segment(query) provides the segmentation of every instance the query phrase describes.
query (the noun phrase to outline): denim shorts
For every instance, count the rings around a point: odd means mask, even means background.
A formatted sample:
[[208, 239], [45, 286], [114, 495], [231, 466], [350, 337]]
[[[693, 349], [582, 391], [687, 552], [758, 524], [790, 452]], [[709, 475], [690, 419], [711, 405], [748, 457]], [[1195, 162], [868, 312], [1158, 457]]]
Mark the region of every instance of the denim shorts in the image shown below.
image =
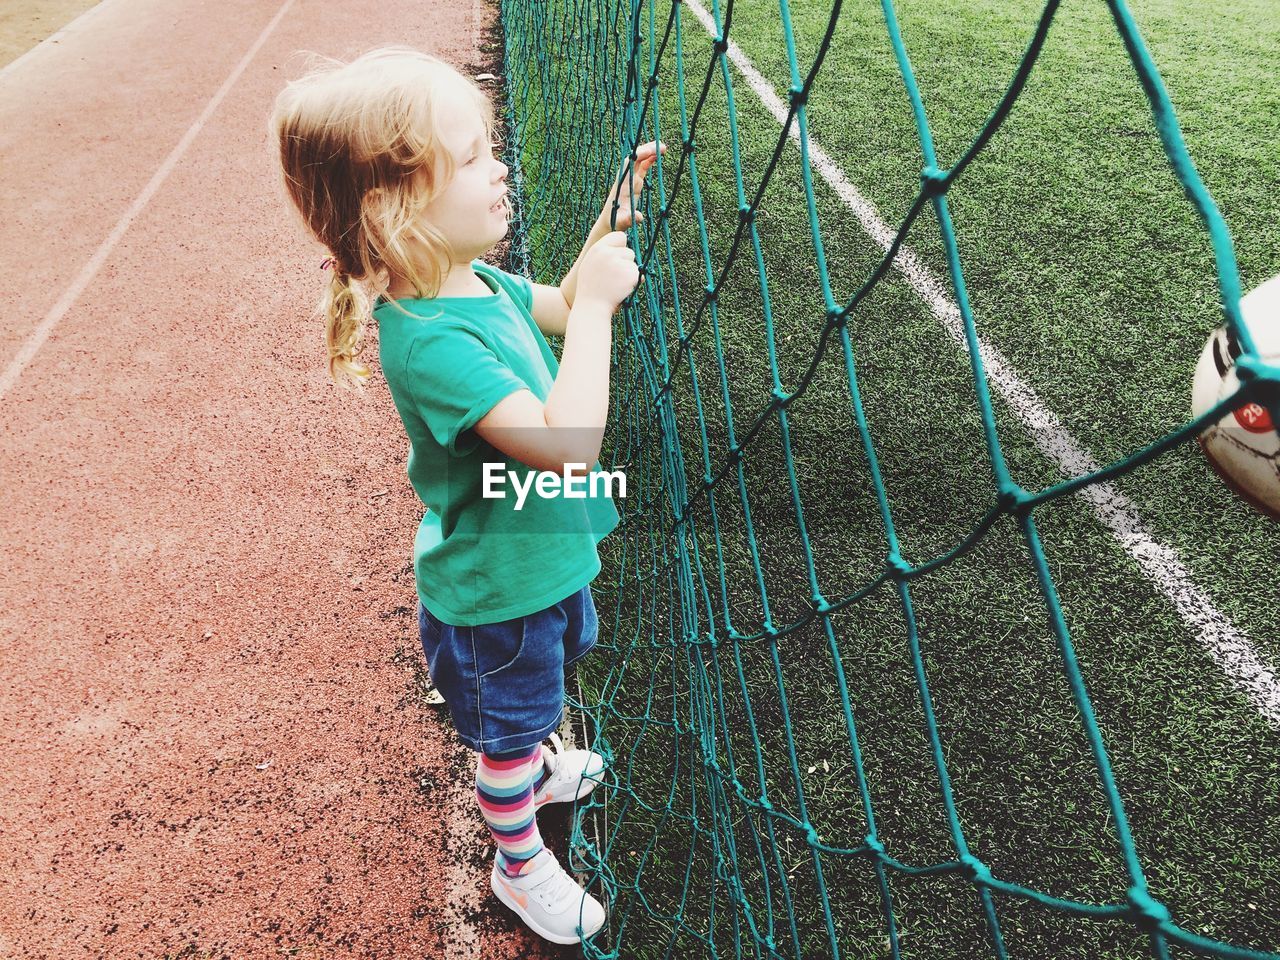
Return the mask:
[[470, 749], [490, 754], [534, 747], [559, 726], [563, 717], [566, 669], [591, 650], [598, 638], [598, 620], [589, 584], [567, 598], [541, 611], [507, 620], [475, 626], [455, 626], [441, 622], [418, 602], [420, 636], [433, 684], [446, 701], [459, 739]]

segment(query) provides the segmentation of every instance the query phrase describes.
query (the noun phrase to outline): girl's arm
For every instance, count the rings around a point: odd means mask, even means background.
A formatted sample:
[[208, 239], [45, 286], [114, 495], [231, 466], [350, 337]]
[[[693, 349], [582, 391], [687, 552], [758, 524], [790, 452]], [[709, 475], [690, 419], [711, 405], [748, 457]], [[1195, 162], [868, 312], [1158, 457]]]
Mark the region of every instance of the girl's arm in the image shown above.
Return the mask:
[[[558, 286], [533, 284], [532, 313], [536, 324], [544, 334], [561, 336], [565, 334], [569, 314], [575, 302], [579, 270], [584, 255], [603, 237], [611, 231], [610, 219], [614, 197], [612, 193], [590, 231], [577, 258]], [[630, 192], [622, 190], [626, 175], [625, 167], [616, 179], [619, 207], [614, 230], [625, 231], [635, 223], [643, 222], [643, 214], [631, 208], [632, 197], [638, 200], [643, 191], [647, 174], [661, 152], [665, 154], [666, 144], [650, 142], [638, 147], [632, 173]]]
[[[572, 266], [562, 280], [558, 287], [546, 289], [558, 291], [566, 305], [565, 317], [575, 301], [579, 269], [583, 256], [597, 241], [610, 232], [609, 221], [609, 205], [606, 206], [593, 225], [584, 243], [582, 250]], [[625, 230], [631, 224], [619, 222], [618, 229]]]
[[597, 241], [608, 233], [608, 211], [600, 215], [590, 232], [577, 259], [558, 286], [533, 283], [531, 312], [537, 326], [545, 335], [563, 336], [566, 332], [567, 323], [576, 295], [577, 277], [582, 257]]
[[608, 410], [612, 315], [622, 301], [633, 291], [639, 278], [634, 253], [626, 244], [626, 234], [620, 231], [607, 234], [585, 256], [583, 295], [578, 298], [566, 325], [567, 333], [557, 376], [544, 404], [529, 390], [517, 390], [499, 402], [475, 424], [475, 433], [502, 452], [538, 470], [565, 471], [568, 463], [584, 464], [583, 469], [572, 474], [586, 476], [599, 456]]

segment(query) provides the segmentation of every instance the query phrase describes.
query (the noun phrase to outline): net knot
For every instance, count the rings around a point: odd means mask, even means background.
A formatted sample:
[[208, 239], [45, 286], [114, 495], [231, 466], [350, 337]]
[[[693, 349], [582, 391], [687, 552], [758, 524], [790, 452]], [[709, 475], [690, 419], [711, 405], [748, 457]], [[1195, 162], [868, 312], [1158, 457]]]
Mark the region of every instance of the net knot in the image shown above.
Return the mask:
[[689, 137], [683, 138], [681, 142], [683, 151], [687, 154], [692, 154], [695, 149], [695, 139], [691, 136]]
[[755, 218], [755, 212], [750, 205], [744, 205], [739, 207], [739, 219], [745, 223], [751, 223]]
[[897, 553], [893, 552], [888, 555], [887, 564], [891, 576], [896, 579], [901, 578], [905, 578], [913, 572], [914, 568]]
[[728, 449], [728, 457], [731, 462], [736, 463], [742, 459], [743, 452], [741, 448], [735, 444]]
[[793, 107], [797, 109], [806, 105], [808, 94], [808, 90], [803, 87], [791, 87], [788, 91], [789, 99]]
[[773, 806], [766, 796], [762, 796], [757, 800], [762, 810], [769, 811], [773, 811]]
[[808, 843], [811, 847], [820, 845], [821, 842], [818, 834], [815, 828], [812, 824], [806, 825], [806, 838]]
[[1128, 892], [1127, 898], [1131, 908], [1130, 914], [1137, 925], [1145, 931], [1151, 931], [1161, 924], [1169, 921], [1171, 917], [1169, 910], [1163, 904], [1151, 897], [1146, 890], [1135, 887], [1131, 887]]
[[771, 391], [771, 396], [777, 401], [779, 406], [783, 408], [787, 407], [794, 396], [779, 387], [774, 387]]
[[885, 849], [882, 843], [875, 834], [869, 833], [864, 839], [867, 854], [878, 857], [884, 854]]
[[833, 609], [831, 605], [823, 595], [819, 594], [815, 594], [812, 598], [815, 612], [819, 614], [825, 614]]
[[932, 198], [945, 194], [950, 184], [950, 171], [941, 169], [931, 165], [924, 167], [921, 174], [921, 179], [923, 190], [926, 196]]
[[723, 55], [728, 49], [728, 39], [722, 36], [717, 36], [713, 43], [713, 48], [717, 55]]
[[965, 854], [959, 859], [964, 869], [964, 874], [970, 882], [982, 885], [989, 885], [993, 878], [989, 868], [981, 861], [969, 854]]
[[1017, 484], [1011, 482], [1001, 483], [999, 488], [998, 503], [1003, 510], [1020, 515], [1025, 514], [1029, 509], [1028, 505], [1031, 495]]

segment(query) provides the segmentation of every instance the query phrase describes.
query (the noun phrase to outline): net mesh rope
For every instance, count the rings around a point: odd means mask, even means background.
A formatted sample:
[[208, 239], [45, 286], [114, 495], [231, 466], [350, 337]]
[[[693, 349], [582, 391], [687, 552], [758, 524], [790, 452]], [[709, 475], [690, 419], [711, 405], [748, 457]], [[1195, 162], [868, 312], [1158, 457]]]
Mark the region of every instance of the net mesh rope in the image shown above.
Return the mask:
[[[603, 0], [503, 0], [508, 161], [512, 169], [515, 230], [510, 267], [552, 283], [572, 262], [615, 174], [638, 144], [657, 138], [670, 145], [639, 204], [646, 220], [631, 231], [642, 283], [616, 319], [606, 466], [626, 469], [628, 488], [621, 527], [601, 544], [603, 571], [593, 586], [601, 614], [601, 650], [582, 671], [582, 703], [611, 774], [572, 819], [570, 863], [612, 907], [609, 925], [583, 946], [589, 957], [706, 956], [796, 957], [917, 956], [903, 920], [910, 883], [941, 885], [974, 920], [955, 956], [1010, 956], [1003, 925], [1017, 904], [1126, 928], [1140, 955], [1166, 958], [1181, 947], [1219, 958], [1275, 956], [1206, 938], [1181, 927], [1149, 890], [1038, 528], [1037, 509], [1153, 460], [1247, 398], [1276, 409], [1277, 370], [1262, 363], [1240, 319], [1238, 274], [1228, 231], [1193, 166], [1157, 70], [1123, 2], [1107, 5], [1149, 104], [1169, 163], [1211, 237], [1225, 322], [1240, 344], [1243, 392], [1126, 458], [1032, 491], [1017, 483], [1006, 464], [946, 196], [1000, 128], [1037, 62], [1059, 3], [1047, 3], [1012, 79], [978, 134], [951, 167], [942, 167], [892, 3], [883, 0], [883, 19], [914, 118], [923, 165], [915, 201], [851, 298], [833, 294], [811, 162], [807, 101], [832, 43], [842, 4], [835, 2], [810, 63], [799, 62], [788, 2], [769, 11], [785, 38], [787, 124], [742, 126], [741, 79], [729, 65], [735, 5]], [[1002, 877], [971, 850], [971, 831], [955, 799], [913, 597], [927, 577], [972, 552], [997, 529], [1017, 532], [1072, 703], [1116, 850], [1114, 896], [1093, 903]], [[882, 281], [925, 208], [934, 212], [963, 330], [990, 471], [990, 504], [974, 527], [934, 555], [910, 563], [903, 555], [864, 403], [851, 326]], [[840, 615], [886, 596], [894, 603], [950, 851], [944, 858], [912, 863], [882, 838], [849, 672], [858, 657], [856, 631], [840, 631]], [[813, 518], [800, 491], [808, 469], [791, 452], [799, 405], [834, 363], [844, 394], [839, 416], [860, 453], [858, 476], [878, 522], [858, 535], [879, 560], [868, 575], [820, 583], [810, 533]], [[797, 204], [808, 224], [807, 255], [823, 302], [798, 309], [768, 282], [773, 265], [762, 240], [761, 204], [798, 138]], [[745, 276], [754, 287], [754, 311], [772, 383], [742, 385], [722, 334], [738, 320], [726, 291]], [[737, 208], [711, 214], [704, 207], [700, 135], [717, 123], [723, 178], [731, 175]], [[779, 612], [770, 588], [769, 526], [790, 529], [792, 582], [801, 584], [804, 604]], [[810, 360], [785, 388], [776, 349], [787, 323], [811, 332]], [[791, 705], [819, 685], [827, 690], [828, 735], [815, 759], [811, 717]], [[845, 791], [836, 802], [808, 788], [816, 767], [846, 770]], [[764, 144], [761, 161], [745, 162], [743, 136]], [[769, 459], [773, 469], [751, 476], [752, 458]]]

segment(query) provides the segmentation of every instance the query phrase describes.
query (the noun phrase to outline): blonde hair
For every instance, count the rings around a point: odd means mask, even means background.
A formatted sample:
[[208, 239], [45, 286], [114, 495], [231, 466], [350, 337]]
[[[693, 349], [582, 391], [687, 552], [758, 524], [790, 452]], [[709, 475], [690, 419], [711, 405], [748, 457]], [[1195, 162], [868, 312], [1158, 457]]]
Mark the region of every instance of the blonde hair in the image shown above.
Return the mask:
[[277, 98], [267, 127], [277, 147], [286, 192], [310, 232], [332, 253], [333, 272], [317, 308], [325, 323], [330, 375], [340, 386], [363, 387], [371, 372], [356, 360], [363, 350], [364, 329], [371, 318], [371, 291], [386, 287], [390, 273], [409, 280], [419, 297], [434, 297], [453, 260], [447, 240], [418, 216], [454, 177], [454, 160], [442, 143], [437, 106], [445, 98], [472, 99], [492, 139], [494, 120], [491, 102], [474, 82], [440, 59], [400, 45], [376, 48], [347, 63], [311, 55], [322, 62], [286, 86]]

